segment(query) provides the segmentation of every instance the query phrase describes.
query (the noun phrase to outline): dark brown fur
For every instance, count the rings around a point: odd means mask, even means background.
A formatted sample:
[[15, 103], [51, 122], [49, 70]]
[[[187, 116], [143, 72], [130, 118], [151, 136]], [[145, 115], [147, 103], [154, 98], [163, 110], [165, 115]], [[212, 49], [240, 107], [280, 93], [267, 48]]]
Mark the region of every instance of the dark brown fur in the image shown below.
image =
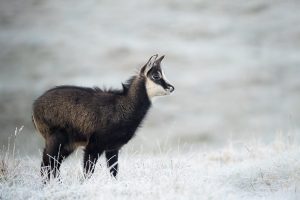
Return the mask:
[[47, 173], [49, 179], [51, 175], [50, 171], [53, 171], [53, 176], [57, 176], [58, 171], [61, 161], [72, 153], [77, 146], [85, 146], [84, 164], [85, 174], [94, 172], [94, 165], [101, 154], [105, 152], [109, 167], [112, 175], [116, 176], [118, 168], [117, 163], [119, 149], [130, 140], [150, 107], [150, 101], [147, 95], [145, 87], [145, 77], [141, 76], [135, 76], [126, 83], [128, 84], [123, 84], [123, 90], [119, 91], [103, 91], [97, 88], [87, 88], [71, 86], [62, 86], [51, 89], [46, 92], [33, 103], [33, 120], [36, 128], [44, 138], [46, 144], [43, 155], [42, 168], [42, 173]]
[[[104, 151], [107, 160], [107, 164], [110, 169], [111, 174], [116, 177], [118, 170], [118, 155], [120, 148], [130, 140], [144, 118], [151, 105], [146, 89], [146, 78], [153, 78], [153, 74], [158, 74], [160, 70], [160, 63], [163, 58], [163, 56], [152, 63], [157, 57], [156, 55], [150, 58], [138, 75], [131, 78], [124, 84], [122, 90], [110, 90], [104, 91], [98, 88], [90, 88], [71, 86], [60, 86], [47, 91], [34, 102], [33, 107], [33, 121], [36, 128], [45, 139], [45, 147], [42, 160], [41, 169], [42, 176], [45, 172], [48, 179], [52, 176], [57, 177], [62, 160], [67, 157], [79, 146], [85, 146], [84, 161], [84, 172], [86, 176], [92, 174], [98, 158]], [[158, 80], [154, 79], [155, 83], [172, 92], [175, 88], [163, 80]]]

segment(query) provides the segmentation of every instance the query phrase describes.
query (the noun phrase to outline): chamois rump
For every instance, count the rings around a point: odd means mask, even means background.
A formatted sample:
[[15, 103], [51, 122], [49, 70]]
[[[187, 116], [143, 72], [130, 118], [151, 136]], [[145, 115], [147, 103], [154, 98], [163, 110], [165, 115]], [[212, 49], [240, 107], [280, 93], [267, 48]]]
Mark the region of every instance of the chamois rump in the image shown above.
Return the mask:
[[94, 172], [95, 164], [102, 153], [104, 153], [107, 160], [107, 165], [112, 176], [116, 178], [118, 171], [118, 154], [121, 147], [131, 139], [144, 118], [151, 105], [151, 98], [155, 96], [160, 96], [167, 95], [174, 91], [174, 87], [168, 82], [161, 67], [161, 62], [164, 56], [157, 59], [158, 55], [153, 55], [141, 69], [139, 73], [128, 80], [123, 86], [122, 90], [102, 90], [98, 88], [91, 88], [71, 86], [58, 86], [47, 91], [41, 96], [34, 101], [32, 118], [36, 129], [45, 139], [45, 147], [43, 153], [41, 167], [41, 175], [48, 180], [52, 177], [58, 177], [61, 162], [71, 154], [78, 146], [85, 146], [83, 164], [85, 177], [89, 177]]

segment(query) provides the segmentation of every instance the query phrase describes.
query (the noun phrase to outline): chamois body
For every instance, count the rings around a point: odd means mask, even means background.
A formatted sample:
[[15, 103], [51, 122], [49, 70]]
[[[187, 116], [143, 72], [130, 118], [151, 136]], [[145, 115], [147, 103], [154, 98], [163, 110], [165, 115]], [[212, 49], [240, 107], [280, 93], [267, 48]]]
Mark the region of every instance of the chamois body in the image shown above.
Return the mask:
[[[151, 105], [149, 93], [147, 90], [147, 76], [145, 76], [146, 64], [139, 75], [134, 76], [124, 84], [122, 90], [102, 90], [98, 88], [90, 88], [71, 86], [62, 86], [56, 87], [47, 91], [34, 102], [33, 107], [33, 121], [36, 128], [45, 139], [45, 147], [43, 155], [41, 174], [46, 172], [49, 180], [52, 171], [53, 176], [57, 176], [60, 165], [64, 158], [68, 157], [78, 146], [85, 146], [84, 161], [84, 169], [85, 175], [93, 173], [95, 164], [99, 156], [104, 152], [106, 157], [108, 166], [112, 175], [116, 177], [118, 169], [117, 161], [119, 149], [131, 139], [144, 118]], [[169, 84], [168, 87], [173, 87]]]

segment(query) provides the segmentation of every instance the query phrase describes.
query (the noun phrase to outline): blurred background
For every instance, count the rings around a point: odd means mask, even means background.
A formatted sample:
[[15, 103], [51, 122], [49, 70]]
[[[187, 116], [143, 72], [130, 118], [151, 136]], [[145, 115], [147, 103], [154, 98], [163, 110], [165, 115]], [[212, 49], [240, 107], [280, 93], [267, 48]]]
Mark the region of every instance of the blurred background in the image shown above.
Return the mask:
[[43, 146], [43, 139], [35, 132], [31, 120], [31, 107], [34, 100], [46, 90], [54, 86], [66, 84], [71, 85], [121, 88], [121, 84], [137, 71], [155, 53], [166, 55], [163, 65], [167, 77], [176, 89], [173, 95], [156, 99], [152, 108], [144, 124], [135, 137], [126, 148], [131, 150], [158, 151], [162, 148], [173, 149], [191, 147], [196, 148], [220, 148], [229, 141], [243, 141], [255, 139], [270, 142], [281, 133], [295, 140], [299, 139], [300, 119], [300, 2], [295, 0], [253, 0], [249, 1], [237, 0], [214, 1], [208, 0], [163, 0], [159, 1], [143, 0], [112, 1], [106, 0], [68, 0], [64, 1], [54, 0], [0, 0], [0, 147], [7, 144], [9, 136], [14, 133], [15, 128], [24, 125], [23, 130], [17, 141], [17, 147], [23, 153], [37, 153]]

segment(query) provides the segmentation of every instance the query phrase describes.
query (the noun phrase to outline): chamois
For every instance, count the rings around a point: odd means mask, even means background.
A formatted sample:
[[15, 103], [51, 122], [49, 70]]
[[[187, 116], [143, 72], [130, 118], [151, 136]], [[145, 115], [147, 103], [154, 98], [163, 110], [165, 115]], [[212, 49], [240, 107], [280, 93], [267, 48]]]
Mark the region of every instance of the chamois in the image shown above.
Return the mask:
[[85, 177], [89, 177], [94, 171], [95, 165], [100, 155], [104, 152], [107, 160], [107, 165], [112, 176], [116, 178], [118, 171], [118, 154], [121, 147], [131, 139], [144, 118], [151, 105], [151, 98], [155, 96], [160, 96], [167, 95], [174, 91], [174, 87], [167, 81], [161, 68], [161, 62], [164, 56], [157, 59], [158, 55], [153, 55], [141, 69], [139, 73], [128, 80], [123, 86], [122, 90], [102, 90], [96, 87], [91, 88], [72, 86], [58, 86], [47, 91], [41, 96], [34, 101], [32, 119], [36, 130], [42, 135], [45, 140], [45, 147], [43, 153], [41, 167], [41, 175], [48, 181], [52, 175], [54, 177], [59, 177], [59, 169], [62, 161], [70, 155], [77, 147], [81, 146], [85, 147], [83, 164]]

